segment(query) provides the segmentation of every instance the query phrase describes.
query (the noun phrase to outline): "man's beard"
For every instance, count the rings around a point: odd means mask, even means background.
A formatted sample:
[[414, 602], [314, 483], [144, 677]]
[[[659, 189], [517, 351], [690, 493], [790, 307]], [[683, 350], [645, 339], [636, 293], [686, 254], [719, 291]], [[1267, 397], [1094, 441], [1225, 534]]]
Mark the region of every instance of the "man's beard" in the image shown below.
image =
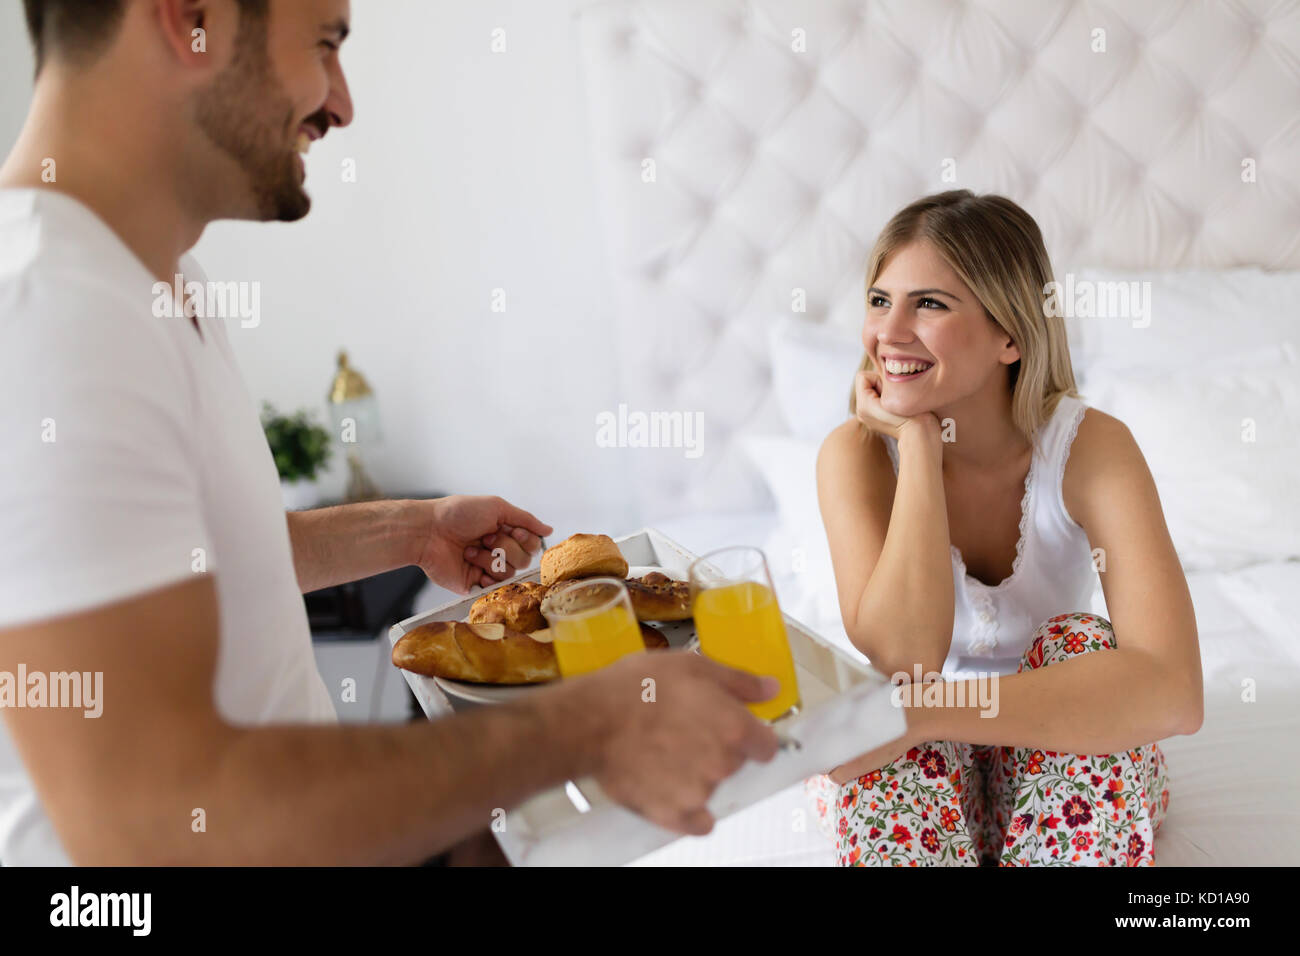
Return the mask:
[[288, 145], [297, 138], [292, 127], [294, 107], [272, 74], [266, 48], [266, 24], [261, 20], [244, 12], [237, 35], [235, 57], [197, 98], [196, 120], [213, 144], [234, 159], [246, 174], [256, 208], [255, 217], [261, 220], [295, 221], [307, 215], [312, 203], [300, 184], [295, 151]]

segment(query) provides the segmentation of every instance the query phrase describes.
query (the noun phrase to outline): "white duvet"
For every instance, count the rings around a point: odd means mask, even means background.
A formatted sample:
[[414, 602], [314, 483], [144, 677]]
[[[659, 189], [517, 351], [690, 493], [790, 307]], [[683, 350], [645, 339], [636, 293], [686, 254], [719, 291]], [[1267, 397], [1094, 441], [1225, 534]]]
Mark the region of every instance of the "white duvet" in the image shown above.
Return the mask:
[[[1156, 861], [1158, 866], [1300, 865], [1300, 810], [1294, 799], [1300, 776], [1300, 582], [1300, 561], [1259, 563], [1239, 570], [1189, 572], [1188, 578], [1197, 617], [1204, 674], [1205, 720], [1199, 733], [1160, 742], [1168, 760], [1171, 789], [1168, 817], [1156, 839]], [[719, 823], [708, 837], [682, 839], [637, 861], [637, 865], [833, 865], [833, 848], [818, 830], [801, 788], [795, 786]], [[725, 544], [781, 542], [780, 524], [775, 514], [701, 516], [657, 523], [659, 529], [697, 554]], [[824, 589], [813, 586], [806, 565], [800, 574], [769, 553], [782, 606], [812, 612], [825, 603]], [[800, 621], [837, 642], [846, 643], [839, 621], [805, 614]]]

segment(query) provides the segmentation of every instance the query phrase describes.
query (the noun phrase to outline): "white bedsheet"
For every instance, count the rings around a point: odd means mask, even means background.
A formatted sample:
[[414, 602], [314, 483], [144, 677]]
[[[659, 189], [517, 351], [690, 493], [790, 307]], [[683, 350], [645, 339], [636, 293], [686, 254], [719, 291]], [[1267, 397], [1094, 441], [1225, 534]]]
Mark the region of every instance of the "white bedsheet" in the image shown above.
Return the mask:
[[[1156, 859], [1159, 866], [1300, 865], [1300, 812], [1294, 796], [1300, 781], [1300, 590], [1300, 561], [1260, 564], [1230, 572], [1197, 572], [1187, 576], [1196, 611], [1204, 674], [1205, 720], [1199, 733], [1160, 742], [1169, 763], [1171, 794], [1168, 817], [1156, 839]], [[678, 840], [633, 865], [834, 865], [833, 849], [817, 828], [801, 787], [793, 787], [717, 824], [710, 836]], [[656, 522], [656, 527], [696, 553], [725, 545], [779, 540], [775, 514], [747, 513], [690, 517]], [[806, 592], [828, 584], [773, 570], [783, 607], [816, 608], [819, 596]], [[847, 642], [838, 621], [810, 620], [806, 613], [800, 621], [839, 643]], [[1254, 702], [1244, 699], [1253, 680]]]

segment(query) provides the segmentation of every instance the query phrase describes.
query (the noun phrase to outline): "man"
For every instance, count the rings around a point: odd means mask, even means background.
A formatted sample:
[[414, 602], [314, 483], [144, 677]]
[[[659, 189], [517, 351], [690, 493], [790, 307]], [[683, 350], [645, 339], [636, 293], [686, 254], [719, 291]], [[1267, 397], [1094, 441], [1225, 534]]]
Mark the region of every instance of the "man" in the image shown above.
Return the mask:
[[[772, 697], [777, 686], [688, 654], [643, 655], [508, 705], [429, 724], [339, 727], [313, 660], [300, 592], [416, 563], [438, 584], [463, 592], [526, 566], [548, 526], [498, 497], [379, 502], [285, 516], [273, 463], [218, 318], [154, 316], [155, 284], [202, 278], [186, 253], [210, 221], [223, 218], [296, 220], [309, 211], [300, 149], [353, 117], [338, 51], [349, 29], [347, 0], [24, 0], [39, 64], [30, 115], [0, 174], [0, 353], [8, 360], [0, 429], [7, 457], [0, 475], [0, 674], [102, 673], [101, 716], [68, 707], [4, 707], [0, 747], [0, 860], [4, 863], [154, 864], [173, 863], [375, 864], [416, 862], [487, 826], [495, 811], [572, 777], [593, 774], [611, 796], [661, 825], [697, 835], [712, 828], [705, 802], [717, 784], [747, 759], [770, 760], [776, 739], [742, 704]], [[655, 703], [641, 700], [646, 678], [654, 679]], [[492, 572], [497, 547], [512, 567]]]

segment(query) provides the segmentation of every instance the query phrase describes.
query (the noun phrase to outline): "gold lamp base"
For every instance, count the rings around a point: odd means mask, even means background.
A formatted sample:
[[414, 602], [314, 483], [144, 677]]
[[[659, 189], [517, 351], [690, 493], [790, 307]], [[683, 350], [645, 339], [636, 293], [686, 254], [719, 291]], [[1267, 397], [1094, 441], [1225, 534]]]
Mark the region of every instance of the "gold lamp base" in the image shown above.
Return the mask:
[[353, 452], [348, 454], [349, 480], [345, 495], [346, 502], [355, 502], [376, 500], [382, 497], [378, 488], [367, 474], [357, 453]]

